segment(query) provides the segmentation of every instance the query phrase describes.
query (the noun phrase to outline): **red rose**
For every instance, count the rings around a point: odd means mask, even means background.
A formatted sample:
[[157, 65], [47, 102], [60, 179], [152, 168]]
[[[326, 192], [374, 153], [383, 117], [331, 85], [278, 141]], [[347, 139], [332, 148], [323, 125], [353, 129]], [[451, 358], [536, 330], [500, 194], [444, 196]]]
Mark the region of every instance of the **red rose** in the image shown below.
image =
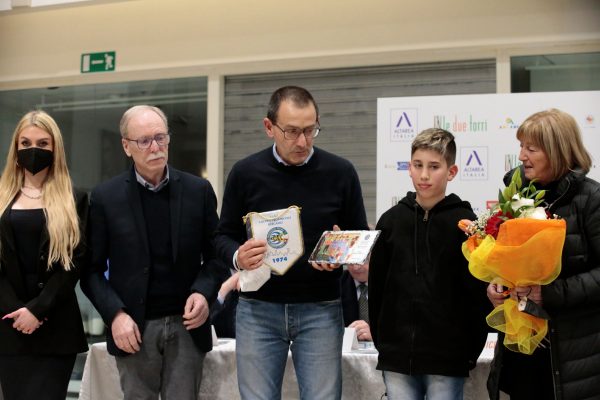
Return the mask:
[[499, 212], [491, 216], [488, 220], [485, 229], [485, 233], [492, 236], [496, 239], [498, 234], [500, 225], [507, 220], [512, 218], [512, 215], [510, 213], [504, 214], [501, 210]]

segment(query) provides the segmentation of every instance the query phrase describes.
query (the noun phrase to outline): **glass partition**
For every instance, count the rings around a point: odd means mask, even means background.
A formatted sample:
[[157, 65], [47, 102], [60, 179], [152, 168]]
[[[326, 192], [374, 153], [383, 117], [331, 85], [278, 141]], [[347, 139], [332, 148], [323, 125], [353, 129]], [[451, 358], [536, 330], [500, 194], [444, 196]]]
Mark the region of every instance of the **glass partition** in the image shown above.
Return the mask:
[[167, 114], [172, 135], [169, 151], [169, 163], [175, 167], [200, 176], [205, 175], [206, 161], [206, 78], [189, 78], [76, 86], [56, 87], [0, 92], [0, 144], [6, 150], [16, 124], [23, 114], [32, 109], [43, 109], [55, 118], [64, 137], [68, 163], [75, 185], [88, 191], [97, 184], [125, 170], [130, 164], [122, 149], [119, 131], [119, 121], [124, 111], [132, 105], [147, 104], [158, 106]]
[[515, 57], [511, 57], [511, 89], [512, 93], [523, 92], [573, 91], [600, 90], [600, 53], [578, 53], [572, 54], [539, 55]]

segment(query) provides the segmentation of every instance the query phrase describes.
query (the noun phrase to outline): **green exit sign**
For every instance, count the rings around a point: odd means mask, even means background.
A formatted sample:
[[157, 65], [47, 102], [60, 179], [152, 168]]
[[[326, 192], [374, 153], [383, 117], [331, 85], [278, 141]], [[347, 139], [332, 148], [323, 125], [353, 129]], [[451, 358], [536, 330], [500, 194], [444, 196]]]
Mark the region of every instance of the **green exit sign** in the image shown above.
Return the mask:
[[110, 51], [108, 52], [103, 52], [82, 54], [81, 59], [81, 73], [101, 72], [114, 71], [116, 63], [116, 51]]

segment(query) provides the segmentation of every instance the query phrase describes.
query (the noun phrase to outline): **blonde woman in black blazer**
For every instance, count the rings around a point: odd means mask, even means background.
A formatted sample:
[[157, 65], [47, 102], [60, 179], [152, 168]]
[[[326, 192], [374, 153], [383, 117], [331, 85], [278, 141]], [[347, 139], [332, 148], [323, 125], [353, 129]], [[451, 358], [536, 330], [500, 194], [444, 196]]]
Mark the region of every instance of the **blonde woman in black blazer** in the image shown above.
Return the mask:
[[31, 111], [22, 118], [15, 129], [4, 170], [0, 180], [0, 318], [0, 382], [5, 400], [54, 399], [65, 400], [69, 380], [77, 353], [87, 351], [87, 346], [74, 288], [78, 278], [80, 265], [85, 259], [83, 236], [88, 204], [87, 194], [74, 193], [66, 164], [63, 141], [60, 131], [54, 120], [43, 111]]

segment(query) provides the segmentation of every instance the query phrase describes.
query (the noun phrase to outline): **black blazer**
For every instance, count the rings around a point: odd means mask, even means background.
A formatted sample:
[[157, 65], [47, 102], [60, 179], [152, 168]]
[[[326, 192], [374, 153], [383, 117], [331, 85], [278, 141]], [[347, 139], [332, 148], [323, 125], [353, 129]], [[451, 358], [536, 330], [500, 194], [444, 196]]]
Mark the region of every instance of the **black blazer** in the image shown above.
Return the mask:
[[239, 299], [239, 292], [233, 289], [225, 298], [223, 304], [220, 304], [216, 299], [210, 308], [210, 319], [218, 338], [236, 338], [236, 312]]
[[357, 289], [353, 278], [347, 270], [344, 270], [342, 274], [341, 283], [341, 296], [344, 321], [344, 325], [347, 327], [353, 322], [359, 319], [359, 308], [357, 294]]
[[[232, 290], [225, 298], [223, 304], [220, 304], [218, 300], [215, 300], [210, 307], [210, 317], [211, 323], [214, 327], [218, 338], [235, 338], [236, 322], [236, 312], [239, 299], [239, 292], [236, 290]], [[220, 285], [221, 285], [232, 276], [230, 269], [224, 267], [220, 269]]]
[[42, 232], [39, 249], [38, 278], [35, 297], [30, 295], [32, 288], [27, 289], [18, 260], [13, 232], [9, 219], [8, 208], [0, 218], [0, 233], [1, 247], [0, 270], [0, 317], [21, 308], [25, 307], [44, 323], [30, 335], [22, 334], [12, 327], [13, 319], [0, 320], [0, 354], [64, 355], [87, 351], [87, 344], [74, 288], [77, 282], [82, 265], [86, 263], [85, 227], [88, 209], [88, 197], [86, 193], [75, 191], [76, 207], [80, 222], [81, 240], [74, 252], [73, 260], [74, 268], [67, 272], [58, 264], [54, 264], [49, 271], [47, 265], [49, 238], [46, 228]]
[[[117, 312], [122, 309], [132, 317], [142, 333], [144, 328], [148, 282], [151, 263], [146, 225], [143, 213], [140, 194], [133, 166], [130, 170], [96, 187], [91, 193], [88, 233], [90, 240], [91, 261], [89, 267], [82, 271], [81, 287], [99, 312], [107, 326], [107, 348], [111, 355], [127, 355], [115, 346], [111, 331], [111, 324]], [[216, 297], [219, 283], [215, 269], [223, 265], [216, 261], [213, 244], [214, 231], [218, 222], [215, 194], [209, 182], [201, 178], [169, 167], [170, 180], [166, 189], [170, 194], [170, 208], [173, 266], [181, 278], [181, 282], [189, 293], [198, 292], [205, 296], [210, 305]], [[213, 348], [209, 322], [189, 331], [199, 350], [206, 352]], [[104, 275], [108, 268], [109, 272], [108, 280]]]

